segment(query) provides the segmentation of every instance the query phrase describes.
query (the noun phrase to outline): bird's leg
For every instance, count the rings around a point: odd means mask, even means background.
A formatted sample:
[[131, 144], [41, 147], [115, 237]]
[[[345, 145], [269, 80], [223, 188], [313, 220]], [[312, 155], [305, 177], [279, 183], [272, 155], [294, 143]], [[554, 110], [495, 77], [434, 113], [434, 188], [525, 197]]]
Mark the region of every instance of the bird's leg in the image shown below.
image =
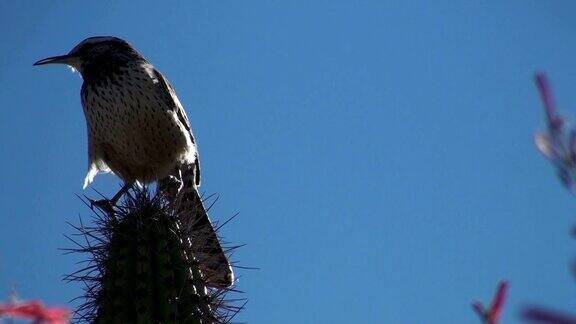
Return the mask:
[[122, 188], [109, 200], [111, 204], [111, 205], [115, 206], [118, 201], [122, 196], [128, 192], [128, 190], [132, 188], [132, 184], [124, 184]]
[[162, 187], [164, 191], [164, 194], [168, 196], [166, 197], [171, 197], [170, 199], [174, 198], [182, 189], [184, 187], [184, 183], [182, 179], [182, 175], [180, 170], [178, 169], [174, 171], [177, 175], [172, 174], [167, 176], [167, 177], [162, 180]]
[[177, 182], [179, 183], [178, 190], [177, 192], [180, 193], [180, 192], [184, 187], [184, 182], [181, 169], [179, 167], [178, 169], [178, 175]]
[[110, 199], [94, 200], [89, 199], [90, 201], [90, 207], [92, 208], [95, 206], [109, 214], [113, 214], [114, 212], [114, 208], [116, 205], [118, 201], [123, 195], [127, 193], [128, 190], [132, 188], [132, 184], [124, 184], [122, 188]]

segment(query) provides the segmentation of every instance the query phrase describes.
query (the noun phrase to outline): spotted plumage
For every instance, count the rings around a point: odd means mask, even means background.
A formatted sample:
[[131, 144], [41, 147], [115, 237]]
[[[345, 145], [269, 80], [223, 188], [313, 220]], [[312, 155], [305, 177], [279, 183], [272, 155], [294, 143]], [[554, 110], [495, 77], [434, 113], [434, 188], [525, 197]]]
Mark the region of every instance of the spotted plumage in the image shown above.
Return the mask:
[[137, 182], [148, 183], [168, 176], [179, 166], [185, 164], [197, 164], [198, 159], [195, 143], [182, 108], [170, 95], [168, 85], [160, 73], [147, 63], [137, 62], [129, 62], [123, 67], [118, 68], [119, 75], [101, 78], [95, 83], [85, 82], [82, 88], [81, 95], [88, 128], [89, 154], [90, 167], [85, 182], [85, 186], [90, 184], [97, 172], [110, 169], [127, 183]]
[[35, 65], [54, 63], [66, 64], [77, 70], [84, 79], [81, 91], [81, 99], [87, 124], [89, 168], [84, 183], [85, 189], [98, 173], [111, 171], [128, 184], [144, 184], [157, 181], [173, 202], [179, 202], [179, 214], [184, 217], [195, 217], [196, 228], [188, 229], [192, 236], [189, 243], [200, 262], [209, 283], [215, 286], [230, 286], [233, 281], [233, 273], [203, 206], [197, 189], [200, 184], [200, 167], [197, 148], [188, 117], [173, 88], [160, 72], [127, 42], [117, 37], [90, 37], [78, 44], [68, 54], [37, 61]]

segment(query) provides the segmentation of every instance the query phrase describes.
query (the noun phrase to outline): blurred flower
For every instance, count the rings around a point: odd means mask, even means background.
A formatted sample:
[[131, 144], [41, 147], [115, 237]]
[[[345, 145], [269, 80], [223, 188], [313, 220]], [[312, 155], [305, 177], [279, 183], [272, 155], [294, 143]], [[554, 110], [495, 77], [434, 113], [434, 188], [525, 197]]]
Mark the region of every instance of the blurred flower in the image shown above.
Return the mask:
[[523, 317], [527, 320], [533, 323], [550, 324], [576, 324], [576, 318], [565, 314], [561, 314], [556, 312], [544, 309], [537, 307], [530, 307], [523, 313]]
[[68, 309], [55, 307], [51, 308], [46, 307], [41, 301], [32, 300], [25, 302], [12, 302], [5, 304], [0, 304], [0, 316], [8, 316], [17, 318], [34, 320], [37, 323], [64, 324], [68, 323], [70, 312]]
[[535, 81], [539, 91], [544, 106], [547, 119], [548, 125], [551, 131], [561, 132], [564, 124], [562, 117], [558, 115], [556, 109], [555, 104], [549, 82], [547, 77], [545, 73], [540, 72], [536, 72], [535, 77]]
[[541, 97], [546, 115], [547, 127], [547, 132], [542, 132], [536, 133], [534, 138], [535, 144], [539, 151], [555, 166], [558, 176], [563, 184], [572, 192], [576, 193], [574, 184], [576, 179], [576, 128], [567, 132], [565, 128], [566, 120], [558, 114], [556, 108], [552, 93], [547, 76], [539, 71], [535, 75], [535, 81]]
[[505, 301], [508, 288], [508, 281], [501, 281], [498, 286], [497, 291], [492, 302], [491, 306], [486, 310], [481, 302], [476, 302], [472, 304], [473, 308], [480, 317], [484, 324], [497, 324], [503, 309], [503, 306]]
[[[537, 133], [535, 136], [535, 143], [538, 149], [556, 168], [558, 176], [564, 185], [574, 194], [576, 194], [575, 186], [576, 174], [576, 130], [573, 126], [569, 131], [566, 131], [566, 121], [562, 116], [558, 115], [548, 80], [545, 74], [537, 72], [535, 76], [535, 81], [541, 96], [546, 116], [547, 126], [547, 133]], [[528, 307], [523, 313], [523, 318], [531, 323], [550, 324], [576, 324], [576, 318], [569, 315], [556, 312], [539, 307]], [[576, 236], [576, 228], [572, 228], [572, 235]], [[572, 271], [576, 272], [576, 268]]]

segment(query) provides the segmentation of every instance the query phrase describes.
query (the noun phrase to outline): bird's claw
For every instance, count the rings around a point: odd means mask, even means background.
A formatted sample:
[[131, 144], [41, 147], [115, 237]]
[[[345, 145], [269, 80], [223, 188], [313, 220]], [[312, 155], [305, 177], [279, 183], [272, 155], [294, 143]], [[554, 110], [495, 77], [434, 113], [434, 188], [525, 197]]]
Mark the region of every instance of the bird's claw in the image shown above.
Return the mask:
[[115, 206], [112, 201], [108, 199], [104, 199], [98, 200], [89, 199], [90, 203], [90, 208], [93, 209], [95, 207], [111, 215], [115, 214], [114, 208]]
[[169, 177], [171, 181], [175, 184], [177, 184], [178, 189], [177, 190], [178, 193], [183, 189], [184, 185], [184, 181], [182, 180], [182, 176], [180, 172], [178, 177], [171, 175]]

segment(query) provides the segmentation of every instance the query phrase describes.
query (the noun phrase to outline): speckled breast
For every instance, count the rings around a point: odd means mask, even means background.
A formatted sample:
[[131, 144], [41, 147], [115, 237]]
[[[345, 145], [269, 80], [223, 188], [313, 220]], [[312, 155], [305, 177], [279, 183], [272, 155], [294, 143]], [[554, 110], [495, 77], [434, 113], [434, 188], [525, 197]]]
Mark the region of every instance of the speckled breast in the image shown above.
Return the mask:
[[126, 182], [140, 181], [146, 183], [163, 178], [172, 172], [175, 166], [184, 162], [194, 155], [195, 146], [191, 144], [190, 135], [180, 121], [174, 109], [166, 98], [166, 90], [155, 76], [152, 66], [138, 64], [117, 69], [116, 73], [94, 80], [85, 80], [82, 89], [81, 96], [88, 129], [89, 153], [91, 161], [102, 162]]

